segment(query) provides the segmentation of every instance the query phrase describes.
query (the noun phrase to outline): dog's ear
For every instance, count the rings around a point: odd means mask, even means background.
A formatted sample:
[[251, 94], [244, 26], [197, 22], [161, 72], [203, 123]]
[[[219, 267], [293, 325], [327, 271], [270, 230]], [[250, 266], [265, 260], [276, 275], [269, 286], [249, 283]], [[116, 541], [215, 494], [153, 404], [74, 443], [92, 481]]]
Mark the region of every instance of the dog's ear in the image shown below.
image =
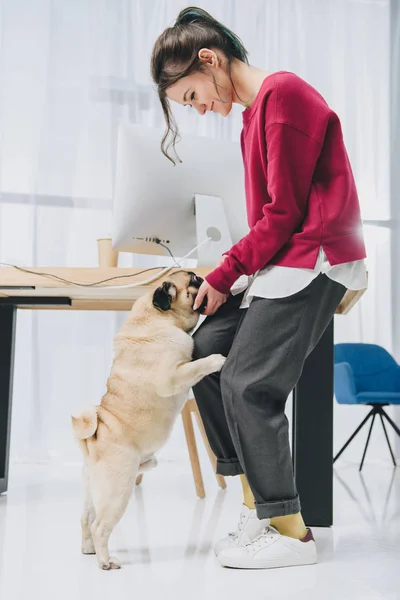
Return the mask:
[[153, 295], [153, 306], [163, 311], [168, 311], [171, 307], [172, 301], [176, 298], [177, 290], [174, 284], [170, 282], [164, 282], [162, 286], [158, 287], [155, 291]]

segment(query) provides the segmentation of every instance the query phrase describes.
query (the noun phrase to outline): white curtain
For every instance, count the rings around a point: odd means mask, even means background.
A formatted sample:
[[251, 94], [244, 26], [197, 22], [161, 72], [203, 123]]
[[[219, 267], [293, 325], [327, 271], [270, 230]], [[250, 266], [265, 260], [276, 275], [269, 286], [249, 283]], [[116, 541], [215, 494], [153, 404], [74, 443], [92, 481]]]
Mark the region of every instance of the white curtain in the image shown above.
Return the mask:
[[[0, 5], [0, 261], [25, 266], [97, 266], [96, 238], [110, 231], [118, 124], [125, 121], [163, 127], [162, 112], [149, 75], [149, 57], [155, 39], [188, 2], [173, 0], [1, 0]], [[339, 114], [357, 182], [364, 219], [380, 222], [366, 226], [370, 288], [362, 303], [349, 316], [337, 319], [336, 340], [377, 342], [391, 350], [390, 251], [391, 240], [389, 178], [389, 52], [390, 2], [385, 0], [222, 0], [216, 3], [209, 0], [198, 3], [239, 34], [250, 53], [250, 63], [268, 71], [292, 70], [315, 86]], [[116, 313], [21, 311], [18, 315], [11, 453], [14, 460], [74, 460], [80, 457], [70, 435], [69, 414], [80, 407], [100, 401], [112, 357], [111, 340], [124, 315]], [[176, 107], [176, 116], [182, 132], [193, 132], [211, 137], [237, 139], [242, 125], [239, 108], [227, 120], [212, 114], [203, 119], [187, 109]], [[165, 451], [170, 457], [179, 455], [185, 443], [180, 426]], [[349, 420], [338, 414], [336, 432], [342, 438]], [[132, 256], [122, 255], [121, 266], [137, 264]], [[370, 451], [380, 455], [380, 447]], [[362, 418], [357, 412], [354, 423]]]

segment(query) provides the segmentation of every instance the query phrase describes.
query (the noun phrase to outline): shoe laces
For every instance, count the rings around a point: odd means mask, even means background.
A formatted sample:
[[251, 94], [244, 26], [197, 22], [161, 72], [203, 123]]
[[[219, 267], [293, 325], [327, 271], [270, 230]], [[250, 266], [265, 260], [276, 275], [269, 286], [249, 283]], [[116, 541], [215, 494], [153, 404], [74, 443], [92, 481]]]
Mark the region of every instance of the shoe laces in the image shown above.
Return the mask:
[[241, 514], [239, 522], [237, 528], [235, 532], [231, 532], [228, 534], [230, 538], [236, 539], [239, 537], [243, 529], [244, 524], [245, 520], [245, 515], [243, 514]]
[[276, 532], [272, 530], [269, 526], [266, 526], [259, 535], [255, 537], [252, 541], [245, 545], [245, 547], [254, 552], [255, 552], [265, 546], [267, 540], [272, 540], [276, 534]]

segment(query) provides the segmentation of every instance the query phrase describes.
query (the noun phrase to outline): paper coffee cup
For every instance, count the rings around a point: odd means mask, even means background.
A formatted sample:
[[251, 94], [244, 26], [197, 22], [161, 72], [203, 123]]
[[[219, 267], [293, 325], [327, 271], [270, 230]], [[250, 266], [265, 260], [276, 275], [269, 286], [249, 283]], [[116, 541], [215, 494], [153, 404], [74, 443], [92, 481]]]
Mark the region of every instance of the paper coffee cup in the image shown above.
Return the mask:
[[98, 257], [99, 267], [118, 267], [118, 252], [112, 249], [112, 242], [111, 238], [101, 238], [97, 240], [98, 248]]

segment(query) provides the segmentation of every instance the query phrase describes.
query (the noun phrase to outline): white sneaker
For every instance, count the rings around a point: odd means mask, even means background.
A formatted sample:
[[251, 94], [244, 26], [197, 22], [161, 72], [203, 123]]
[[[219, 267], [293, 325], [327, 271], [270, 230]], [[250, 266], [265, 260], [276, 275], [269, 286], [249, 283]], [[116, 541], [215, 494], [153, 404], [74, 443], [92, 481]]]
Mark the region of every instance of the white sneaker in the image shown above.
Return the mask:
[[218, 559], [222, 566], [234, 568], [249, 569], [262, 569], [313, 564], [317, 563], [316, 545], [310, 528], [307, 534], [302, 540], [297, 540], [286, 536], [282, 536], [275, 528], [267, 526], [264, 531], [248, 544], [224, 549], [218, 555]]
[[230, 548], [249, 543], [263, 531], [268, 524], [269, 526], [270, 519], [258, 519], [255, 509], [249, 509], [247, 506], [243, 505], [238, 526], [235, 532], [229, 533], [228, 536], [218, 541], [214, 548], [214, 551], [217, 557], [221, 551]]

